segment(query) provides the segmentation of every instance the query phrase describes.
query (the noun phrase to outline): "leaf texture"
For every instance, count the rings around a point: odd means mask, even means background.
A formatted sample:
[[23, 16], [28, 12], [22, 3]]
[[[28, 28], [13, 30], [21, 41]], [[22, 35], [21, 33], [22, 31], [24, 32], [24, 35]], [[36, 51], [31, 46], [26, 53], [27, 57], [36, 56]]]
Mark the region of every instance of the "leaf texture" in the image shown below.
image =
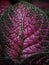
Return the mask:
[[8, 11], [7, 9], [6, 12], [2, 15], [0, 17], [0, 41], [2, 45], [3, 47], [4, 45], [4, 53], [8, 55], [7, 56], [15, 62], [20, 62], [20, 63], [27, 58], [35, 54], [43, 53], [44, 52], [48, 52], [49, 50], [45, 50], [47, 49], [48, 46], [49, 48], [49, 22], [48, 18], [45, 13], [38, 8], [31, 4], [23, 1], [21, 1], [21, 2], [13, 6], [9, 7]]
[[37, 54], [30, 57], [23, 61], [24, 62], [20, 65], [48, 65], [49, 63], [49, 53], [39, 53], [41, 54]]

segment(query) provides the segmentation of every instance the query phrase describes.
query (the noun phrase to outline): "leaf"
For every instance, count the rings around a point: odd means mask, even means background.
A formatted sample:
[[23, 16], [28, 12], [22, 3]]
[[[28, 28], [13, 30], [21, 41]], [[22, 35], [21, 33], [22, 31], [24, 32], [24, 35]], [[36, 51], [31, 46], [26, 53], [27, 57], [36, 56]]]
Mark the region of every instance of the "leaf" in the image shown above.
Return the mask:
[[41, 54], [37, 54], [27, 58], [28, 59], [25, 59], [21, 65], [48, 65], [49, 63], [49, 53], [39, 53]]
[[2, 15], [6, 9], [10, 6], [11, 6], [11, 2], [10, 4], [9, 0], [0, 0], [0, 14]]
[[4, 49], [4, 53], [11, 59], [16, 63], [17, 62], [19, 63], [24, 62], [22, 61], [29, 57], [37, 53], [37, 54], [41, 53], [45, 51], [46, 53], [45, 49], [47, 48], [47, 45], [49, 45], [49, 40], [44, 39], [45, 37], [46, 35], [47, 37], [47, 33], [49, 29], [49, 22], [48, 18], [44, 12], [38, 8], [31, 4], [27, 2], [23, 1], [21, 1], [21, 2], [17, 4], [10, 7], [8, 7], [10, 8], [6, 10], [2, 16], [1, 14], [0, 21], [0, 31], [2, 34], [3, 35], [0, 34], [0, 41], [3, 43], [1, 43], [4, 48], [2, 49]]

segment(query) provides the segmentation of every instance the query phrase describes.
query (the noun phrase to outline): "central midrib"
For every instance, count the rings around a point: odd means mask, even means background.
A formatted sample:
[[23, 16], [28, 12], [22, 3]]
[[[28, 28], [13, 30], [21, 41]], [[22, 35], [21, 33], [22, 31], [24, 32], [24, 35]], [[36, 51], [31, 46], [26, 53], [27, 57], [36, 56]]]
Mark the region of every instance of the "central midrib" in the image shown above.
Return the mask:
[[22, 19], [21, 18], [22, 24], [21, 25], [22, 35], [21, 40], [22, 38], [22, 46], [20, 50], [19, 57], [18, 55], [18, 59], [21, 63], [21, 60], [22, 62], [21, 57], [23, 49], [24, 37], [24, 17], [20, 9], [21, 14], [22, 15], [20, 15]]

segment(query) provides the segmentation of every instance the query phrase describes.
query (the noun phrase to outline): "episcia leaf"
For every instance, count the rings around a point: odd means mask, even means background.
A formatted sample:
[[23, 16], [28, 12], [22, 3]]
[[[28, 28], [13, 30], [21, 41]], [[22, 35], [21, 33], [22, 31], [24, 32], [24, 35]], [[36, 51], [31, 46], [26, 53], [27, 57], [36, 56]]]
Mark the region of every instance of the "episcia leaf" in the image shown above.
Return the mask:
[[49, 39], [47, 39], [47, 36], [49, 28], [49, 22], [48, 18], [44, 12], [38, 8], [31, 4], [27, 2], [23, 1], [21, 1], [21, 2], [10, 7], [8, 7], [10, 8], [6, 10], [4, 14], [0, 16], [0, 41], [4, 51], [4, 55], [5, 54], [16, 63], [17, 62], [21, 63], [22, 61], [31, 56], [37, 53], [48, 52], [49, 50], [47, 51], [45, 51], [45, 50], [49, 44]]
[[6, 9], [10, 6], [13, 5], [8, 1], [10, 0], [0, 0], [0, 14], [3, 14]]
[[21, 65], [48, 65], [49, 63], [49, 53], [39, 53], [41, 54], [37, 54], [29, 57], [22, 62]]

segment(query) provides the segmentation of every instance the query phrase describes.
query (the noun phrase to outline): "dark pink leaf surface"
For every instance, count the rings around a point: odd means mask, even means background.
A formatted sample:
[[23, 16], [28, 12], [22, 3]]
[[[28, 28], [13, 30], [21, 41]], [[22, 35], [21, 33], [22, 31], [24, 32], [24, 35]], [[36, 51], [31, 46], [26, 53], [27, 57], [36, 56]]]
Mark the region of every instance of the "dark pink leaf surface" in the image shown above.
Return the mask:
[[0, 14], [2, 14], [11, 4], [8, 0], [0, 0]]
[[[34, 5], [42, 9], [49, 9], [49, 2], [45, 2], [45, 0], [44, 0], [44, 2], [40, 2], [40, 1], [35, 1], [33, 3]], [[46, 1], [47, 1], [47, 0]]]
[[0, 18], [0, 30], [2, 34], [0, 38], [1, 39], [3, 44], [4, 44], [5, 50], [4, 48], [5, 54], [7, 54], [13, 61], [17, 62], [21, 62], [25, 59], [35, 54], [36, 54], [44, 52], [47, 47], [48, 45], [49, 47], [49, 37], [48, 39], [49, 35], [48, 33], [49, 33], [48, 29], [49, 31], [49, 23], [48, 18], [45, 13], [36, 7], [26, 2], [21, 2], [9, 8]]
[[23, 61], [24, 62], [20, 65], [48, 65], [49, 63], [49, 53], [39, 53], [41, 54], [34, 55], [30, 57], [29, 57]]

